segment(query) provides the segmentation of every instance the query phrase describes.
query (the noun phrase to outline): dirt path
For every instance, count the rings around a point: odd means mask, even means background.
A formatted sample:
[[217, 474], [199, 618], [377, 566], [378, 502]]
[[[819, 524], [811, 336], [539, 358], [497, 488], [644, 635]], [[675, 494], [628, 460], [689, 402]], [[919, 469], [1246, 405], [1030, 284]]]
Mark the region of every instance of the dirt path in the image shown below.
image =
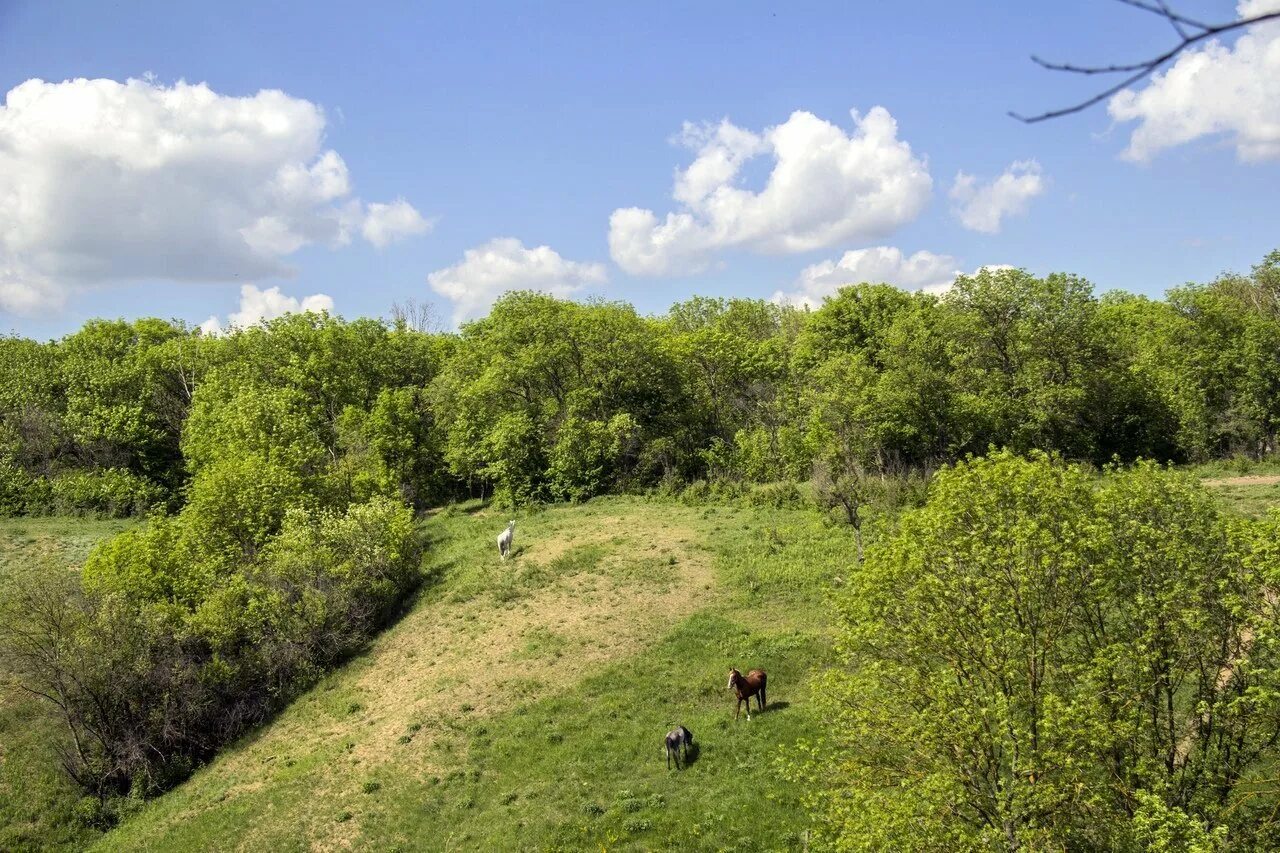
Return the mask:
[[1280, 475], [1249, 475], [1236, 477], [1207, 479], [1201, 481], [1205, 486], [1214, 487], [1223, 487], [1257, 485], [1271, 485], [1280, 484]]

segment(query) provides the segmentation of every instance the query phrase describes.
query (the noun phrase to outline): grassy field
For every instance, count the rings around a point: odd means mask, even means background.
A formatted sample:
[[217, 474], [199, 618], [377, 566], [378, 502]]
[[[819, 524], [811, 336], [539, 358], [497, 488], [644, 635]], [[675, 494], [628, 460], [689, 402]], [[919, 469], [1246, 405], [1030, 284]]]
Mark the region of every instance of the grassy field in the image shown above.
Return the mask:
[[1249, 518], [1261, 518], [1271, 509], [1280, 504], [1280, 472], [1277, 472], [1272, 462], [1249, 473], [1241, 474], [1223, 470], [1219, 467], [1202, 466], [1195, 470], [1202, 482], [1213, 491], [1224, 508], [1233, 513]]
[[[71, 810], [81, 795], [60, 768], [53, 744], [61, 734], [44, 708], [34, 700], [0, 687], [0, 850], [7, 851], [48, 848], [78, 849], [91, 842], [97, 834], [76, 821]], [[69, 518], [0, 519], [0, 585], [17, 570], [47, 567], [49, 571], [69, 570], [82, 564], [93, 544], [123, 529], [128, 522]]]
[[[52, 722], [31, 701], [0, 693], [0, 850], [48, 848], [109, 850], [574, 849], [782, 849], [803, 847], [806, 825], [801, 796], [779, 771], [795, 743], [817, 732], [810, 684], [831, 659], [831, 628], [823, 593], [851, 570], [853, 547], [847, 530], [828, 526], [811, 510], [758, 509], [609, 498], [519, 516], [514, 560], [499, 562], [492, 541], [507, 518], [477, 503], [452, 507], [425, 519], [427, 581], [403, 618], [264, 727], [234, 745], [182, 786], [149, 804], [105, 836], [78, 825], [71, 812], [78, 795], [56, 766]], [[97, 540], [122, 528], [124, 523], [73, 519], [0, 520], [0, 578], [20, 564], [78, 565]], [[1267, 474], [1201, 473], [1232, 510], [1255, 517], [1280, 501], [1280, 480]], [[736, 723], [725, 680], [730, 665], [769, 669], [771, 709]], [[693, 730], [699, 748], [685, 771], [666, 770], [662, 734], [679, 723]]]
[[[798, 792], [783, 779], [778, 764], [817, 724], [810, 700], [810, 680], [830, 658], [830, 632], [822, 592], [851, 565], [852, 543], [844, 530], [827, 528], [812, 511], [698, 507], [613, 497], [519, 517], [515, 559], [499, 563], [492, 540], [506, 519], [477, 505], [452, 508], [427, 519], [429, 581], [408, 613], [359, 656], [309, 691], [274, 720], [99, 840], [100, 850], [504, 849], [579, 848], [777, 849], [802, 846], [806, 823]], [[725, 676], [730, 665], [768, 669], [770, 709], [735, 723]], [[678, 723], [693, 730], [699, 749], [685, 771], [666, 770], [661, 736]]]

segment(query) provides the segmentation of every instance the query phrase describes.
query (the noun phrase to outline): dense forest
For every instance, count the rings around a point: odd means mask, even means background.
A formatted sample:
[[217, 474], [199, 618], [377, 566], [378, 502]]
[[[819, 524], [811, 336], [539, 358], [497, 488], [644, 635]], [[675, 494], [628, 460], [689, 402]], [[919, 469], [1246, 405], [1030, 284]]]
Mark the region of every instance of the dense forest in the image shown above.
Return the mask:
[[[911, 507], [838, 596], [849, 666], [833, 689], [832, 741], [796, 774], [831, 795], [814, 799], [835, 843], [938, 846], [1121, 846], [1177, 836], [1211, 850], [1227, 838], [1269, 843], [1234, 798], [1280, 738], [1272, 627], [1250, 603], [1273, 602], [1274, 529], [1234, 524], [1163, 464], [1274, 455], [1280, 422], [1280, 250], [1245, 274], [1173, 288], [1162, 300], [1096, 289], [1079, 276], [996, 269], [962, 277], [941, 297], [880, 284], [850, 285], [812, 311], [757, 300], [694, 298], [652, 318], [618, 302], [575, 303], [529, 292], [508, 293], [486, 317], [449, 334], [398, 323], [301, 313], [215, 337], [164, 320], [94, 321], [57, 342], [0, 339], [0, 511], [14, 516], [65, 513], [147, 517], [91, 554], [82, 576], [34, 571], [14, 580], [0, 618], [0, 656], [15, 682], [48, 701], [65, 724], [64, 766], [109, 816], [114, 798], [162, 792], [285, 703], [392, 619], [420, 578], [415, 513], [464, 497], [518, 507], [623, 492], [726, 500], [771, 483], [779, 498], [802, 492], [860, 535], [869, 508], [885, 502]], [[1174, 707], [1196, 706], [1197, 738], [1175, 727]]]
[[60, 341], [43, 344], [13, 336], [0, 341], [0, 503], [6, 513], [79, 512], [130, 514], [161, 506], [174, 511], [195, 497], [206, 469], [252, 466], [291, 481], [266, 488], [314, 490], [335, 505], [379, 492], [418, 507], [484, 491], [518, 504], [661, 486], [809, 479], [815, 466], [880, 476], [929, 469], [992, 447], [1045, 450], [1096, 464], [1141, 458], [1182, 462], [1241, 454], [1258, 458], [1274, 452], [1280, 405], [1280, 254], [1275, 251], [1251, 272], [1171, 289], [1164, 301], [1118, 292], [1097, 295], [1089, 281], [1059, 273], [1040, 279], [1014, 269], [961, 277], [942, 298], [881, 285], [851, 285], [813, 312], [745, 299], [692, 298], [659, 317], [645, 317], [619, 302], [574, 303], [531, 293], [511, 293], [458, 334], [421, 332], [407, 325], [299, 314], [219, 338], [160, 320], [95, 321]]

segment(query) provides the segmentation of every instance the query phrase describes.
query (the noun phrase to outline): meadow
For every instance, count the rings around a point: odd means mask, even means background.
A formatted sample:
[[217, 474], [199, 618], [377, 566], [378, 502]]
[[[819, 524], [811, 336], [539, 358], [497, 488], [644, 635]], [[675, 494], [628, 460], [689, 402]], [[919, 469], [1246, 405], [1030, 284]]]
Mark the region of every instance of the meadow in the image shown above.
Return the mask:
[[[465, 849], [509, 847], [514, 838], [525, 848], [583, 847], [717, 849], [748, 826], [760, 850], [800, 846], [807, 828], [800, 791], [785, 779], [783, 763], [797, 742], [816, 733], [809, 683], [830, 658], [831, 630], [823, 594], [847, 572], [853, 555], [852, 535], [809, 510], [680, 505], [636, 498], [606, 498], [519, 515], [514, 559], [500, 563], [491, 541], [506, 519], [477, 501], [431, 514], [421, 523], [428, 545], [422, 589], [402, 617], [362, 652], [175, 790], [144, 806], [99, 840], [97, 849]], [[734, 666], [768, 669], [770, 707], [736, 723], [725, 673]], [[697, 750], [683, 771], [666, 769], [661, 736], [678, 723], [694, 731]], [[89, 836], [33, 824], [9, 839], [75, 848]], [[68, 551], [85, 536], [67, 521]]]
[[[33, 701], [5, 692], [0, 701], [0, 849], [194, 850], [423, 849], [723, 849], [803, 849], [810, 827], [803, 789], [788, 772], [798, 745], [820, 736], [815, 681], [835, 660], [830, 592], [842, 586], [854, 564], [853, 532], [813, 509], [728, 504], [684, 504], [669, 498], [609, 497], [518, 512], [515, 556], [502, 563], [492, 541], [509, 516], [478, 500], [428, 512], [418, 521], [426, 548], [419, 591], [392, 625], [271, 720], [228, 748], [183, 784], [154, 800], [132, 802], [119, 825], [104, 834], [76, 811], [80, 794], [56, 764], [53, 719]], [[95, 542], [124, 528], [129, 522], [53, 518], [9, 520], [0, 525], [0, 569], [12, 573], [21, 565], [79, 566]], [[1265, 476], [1213, 470], [1196, 471], [1232, 511], [1255, 517], [1277, 501], [1276, 486]], [[729, 666], [768, 669], [770, 706], [736, 722], [725, 676]], [[697, 747], [684, 770], [666, 768], [661, 735], [679, 723], [693, 730]], [[873, 517], [865, 532], [873, 543], [887, 519]]]

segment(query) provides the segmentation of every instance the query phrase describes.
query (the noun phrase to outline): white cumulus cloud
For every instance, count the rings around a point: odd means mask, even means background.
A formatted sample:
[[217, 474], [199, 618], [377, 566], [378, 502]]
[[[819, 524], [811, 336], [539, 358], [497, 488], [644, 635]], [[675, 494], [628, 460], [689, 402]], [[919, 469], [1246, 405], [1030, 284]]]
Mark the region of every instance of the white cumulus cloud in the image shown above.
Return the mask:
[[1004, 217], [1025, 215], [1031, 200], [1044, 192], [1046, 185], [1040, 164], [1035, 160], [1014, 161], [998, 178], [986, 183], [979, 182], [978, 178], [962, 171], [958, 172], [950, 192], [954, 213], [965, 228], [982, 233], [993, 234], [999, 233]]
[[844, 286], [861, 283], [887, 283], [909, 290], [935, 290], [948, 287], [961, 272], [954, 257], [922, 250], [908, 256], [896, 247], [880, 246], [846, 252], [839, 260], [828, 260], [804, 268], [791, 291], [776, 291], [772, 299], [775, 303], [816, 307]]
[[[1280, 158], [1280, 24], [1273, 20], [1250, 28], [1230, 48], [1215, 39], [1200, 49], [1185, 51], [1165, 73], [1156, 74], [1142, 91], [1124, 90], [1108, 101], [1107, 110], [1118, 122], [1138, 122], [1122, 156], [1127, 160], [1147, 161], [1164, 149], [1209, 136], [1222, 136], [1234, 144], [1236, 157], [1244, 161], [1272, 160]], [[1235, 9], [1243, 17], [1280, 10], [1280, 0], [1247, 0]]]
[[[634, 207], [615, 210], [610, 219], [609, 243], [612, 257], [624, 271], [638, 275], [669, 275], [695, 272], [708, 267], [717, 251], [734, 248], [774, 254], [808, 251], [855, 239], [869, 239], [884, 235], [917, 218], [929, 200], [933, 186], [925, 160], [914, 155], [909, 144], [898, 138], [896, 121], [884, 107], [874, 107], [864, 116], [852, 111], [854, 127], [851, 133], [806, 111], [795, 111], [785, 122], [756, 133], [725, 120], [716, 125], [685, 125], [679, 141], [698, 152], [692, 164], [676, 173], [673, 197], [682, 207], [660, 219], [653, 211]], [[772, 169], [758, 192], [739, 185], [744, 165], [761, 155], [773, 158]]]
[[403, 199], [398, 199], [390, 204], [376, 203], [369, 204], [361, 229], [365, 239], [376, 247], [381, 248], [406, 237], [425, 233], [431, 229], [433, 223], [427, 220], [411, 205]]
[[0, 309], [29, 313], [54, 306], [78, 287], [138, 280], [224, 281], [289, 274], [285, 257], [307, 245], [343, 246], [356, 230], [378, 246], [402, 234], [422, 232], [421, 218], [403, 199], [388, 205], [366, 205], [354, 196], [347, 167], [338, 152], [324, 148], [325, 115], [317, 105], [272, 89], [241, 97], [219, 94], [204, 84], [177, 83], [169, 87], [150, 80], [79, 79], [53, 83], [33, 78], [9, 90], [0, 109]]
[[536, 290], [565, 298], [586, 287], [607, 283], [607, 272], [602, 263], [568, 261], [546, 245], [527, 249], [520, 240], [513, 238], [495, 238], [480, 246], [466, 250], [462, 261], [454, 265], [428, 274], [428, 283], [434, 292], [450, 300], [453, 306], [453, 322], [457, 324], [483, 315], [498, 297], [509, 290]]
[[232, 328], [247, 328], [262, 322], [272, 320], [289, 313], [312, 312], [333, 312], [334, 302], [330, 296], [323, 294], [307, 295], [300, 300], [283, 294], [278, 286], [262, 290], [251, 284], [241, 285], [239, 308], [228, 316], [228, 323], [225, 328], [216, 316], [211, 316], [199, 327], [205, 334], [218, 335]]
[[[1234, 146], [1238, 159], [1247, 162], [1280, 159], [1280, 22], [1274, 20], [1253, 26], [1229, 47], [1214, 39], [1201, 48], [1184, 52], [1167, 71], [1153, 76], [1150, 83], [1138, 92], [1127, 88], [1110, 99], [1107, 110], [1115, 121], [1138, 122], [1122, 155], [1128, 160], [1147, 162], [1162, 150], [1206, 137], [1222, 137]], [[1280, 9], [1280, 0], [1251, 0], [1239, 4], [1237, 11], [1243, 18]]]
[[[802, 270], [792, 289], [776, 291], [770, 300], [777, 304], [816, 308], [845, 286], [864, 283], [886, 283], [908, 291], [919, 290], [940, 295], [950, 289], [957, 276], [965, 274], [953, 256], [922, 250], [908, 256], [896, 247], [880, 246], [846, 252], [839, 260], [828, 260], [807, 267]], [[994, 270], [1012, 268], [1002, 264], [983, 266], [969, 275], [975, 275], [984, 268]]]

